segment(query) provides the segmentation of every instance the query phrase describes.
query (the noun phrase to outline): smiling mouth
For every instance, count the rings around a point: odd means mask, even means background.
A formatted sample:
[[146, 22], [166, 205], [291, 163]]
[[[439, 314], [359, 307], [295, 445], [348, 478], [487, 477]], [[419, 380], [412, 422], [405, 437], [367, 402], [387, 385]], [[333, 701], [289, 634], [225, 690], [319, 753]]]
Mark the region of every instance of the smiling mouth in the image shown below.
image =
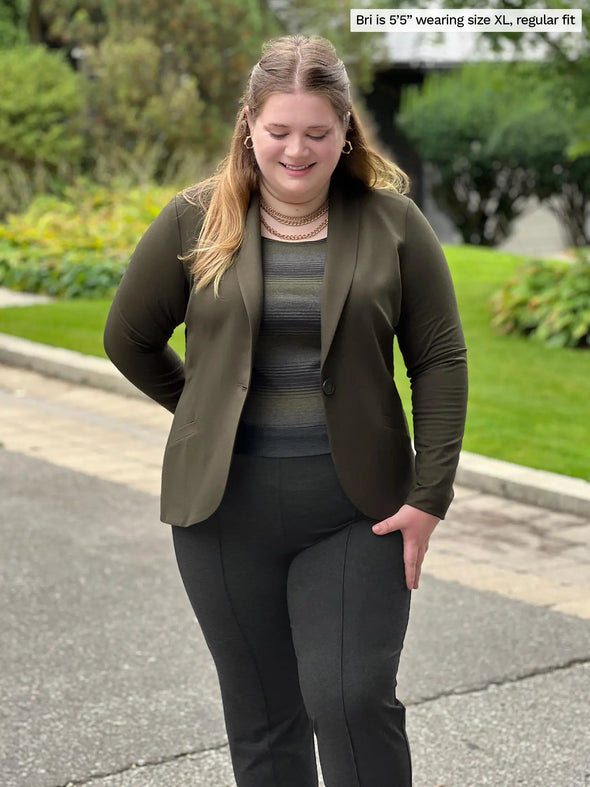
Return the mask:
[[315, 162], [311, 164], [306, 165], [298, 166], [291, 165], [280, 162], [282, 166], [289, 170], [298, 171], [306, 170], [307, 169], [311, 168], [315, 163]]

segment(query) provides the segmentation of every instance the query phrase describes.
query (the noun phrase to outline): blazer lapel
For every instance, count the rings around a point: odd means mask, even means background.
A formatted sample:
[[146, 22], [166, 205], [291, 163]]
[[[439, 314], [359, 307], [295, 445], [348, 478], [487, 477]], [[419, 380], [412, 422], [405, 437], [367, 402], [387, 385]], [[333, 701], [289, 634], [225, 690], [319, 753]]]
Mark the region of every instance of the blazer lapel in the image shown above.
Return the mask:
[[236, 259], [235, 263], [238, 280], [249, 322], [252, 353], [257, 340], [261, 320], [263, 296], [263, 278], [261, 254], [261, 247], [259, 201], [259, 194], [253, 193], [246, 216], [244, 238]]
[[327, 253], [322, 291], [321, 308], [321, 368], [324, 365], [351, 285], [356, 264], [359, 238], [360, 206], [358, 198], [347, 199], [339, 189], [333, 189], [330, 195]]

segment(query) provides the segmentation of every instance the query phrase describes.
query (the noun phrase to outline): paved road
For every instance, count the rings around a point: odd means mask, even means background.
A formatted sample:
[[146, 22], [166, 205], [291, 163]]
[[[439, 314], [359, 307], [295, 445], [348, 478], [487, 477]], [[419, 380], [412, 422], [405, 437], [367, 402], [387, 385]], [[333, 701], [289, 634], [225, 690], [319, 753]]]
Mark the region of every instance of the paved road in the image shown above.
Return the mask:
[[[169, 416], [152, 404], [49, 379], [21, 370], [0, 366], [0, 462], [2, 561], [2, 648], [0, 654], [0, 784], [10, 787], [63, 787], [76, 784], [110, 787], [223, 787], [233, 786], [214, 669], [186, 598], [173, 560], [169, 528], [158, 522], [159, 467]], [[415, 760], [415, 787], [511, 787], [579, 787], [590, 784], [590, 582], [590, 521], [461, 489], [447, 519], [435, 532], [421, 589], [414, 594], [412, 618], [400, 676], [400, 695], [408, 706], [408, 729]]]

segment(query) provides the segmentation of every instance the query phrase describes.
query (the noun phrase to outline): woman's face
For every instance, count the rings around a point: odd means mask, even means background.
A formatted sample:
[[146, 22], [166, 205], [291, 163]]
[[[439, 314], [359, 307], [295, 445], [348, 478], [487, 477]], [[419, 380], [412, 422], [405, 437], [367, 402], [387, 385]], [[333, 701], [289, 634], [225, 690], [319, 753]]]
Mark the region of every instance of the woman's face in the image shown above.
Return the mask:
[[260, 172], [260, 184], [263, 197], [270, 197], [279, 202], [304, 206], [326, 198], [331, 176], [339, 160], [345, 140], [345, 128], [330, 102], [325, 96], [307, 92], [275, 93], [268, 97], [254, 120], [246, 109], [253, 149]]

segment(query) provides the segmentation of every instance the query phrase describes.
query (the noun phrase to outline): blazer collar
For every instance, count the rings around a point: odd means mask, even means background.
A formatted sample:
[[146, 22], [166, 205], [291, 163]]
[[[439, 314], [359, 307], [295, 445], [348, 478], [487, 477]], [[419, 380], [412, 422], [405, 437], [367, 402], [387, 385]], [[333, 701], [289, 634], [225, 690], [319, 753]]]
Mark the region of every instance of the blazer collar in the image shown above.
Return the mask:
[[[338, 189], [333, 188], [330, 192], [330, 204], [327, 249], [321, 300], [321, 366], [323, 367], [335, 334], [342, 311], [351, 286], [357, 259], [360, 219], [360, 202], [358, 197], [348, 198]], [[244, 238], [235, 262], [238, 280], [248, 318], [251, 342], [254, 348], [257, 339], [262, 315], [263, 289], [260, 225], [260, 206], [259, 195], [254, 193], [246, 215]]]

